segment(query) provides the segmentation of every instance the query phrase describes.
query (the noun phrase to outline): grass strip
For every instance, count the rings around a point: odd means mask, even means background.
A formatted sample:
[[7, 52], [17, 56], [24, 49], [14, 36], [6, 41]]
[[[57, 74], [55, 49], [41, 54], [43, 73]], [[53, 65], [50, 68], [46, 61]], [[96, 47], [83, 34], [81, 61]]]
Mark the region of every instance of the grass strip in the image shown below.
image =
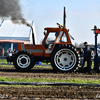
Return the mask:
[[[40, 88], [44, 87], [42, 88], [47, 87], [60, 87], [58, 86], [52, 86], [44, 85], [40, 86], [30, 85], [5, 85], [1, 84], [0, 87], [32, 87], [36, 88], [35, 87], [37, 88], [40, 87], [38, 88], [42, 87]], [[68, 86], [59, 86], [62, 87], [70, 87]]]
[[34, 68], [52, 68], [52, 66], [43, 66], [39, 65], [41, 66], [35, 65]]
[[0, 65], [0, 67], [14, 67], [14, 65]]
[[[52, 66], [42, 66], [38, 65], [40, 66], [36, 65], [32, 68], [52, 68]], [[14, 65], [0, 65], [0, 67], [14, 67]]]
[[91, 84], [100, 84], [100, 80], [88, 80], [84, 79], [86, 80], [76, 79], [54, 79], [44, 78], [40, 79], [38, 78], [32, 79], [34, 78], [12, 78], [4, 77], [0, 77], [0, 81], [7, 81], [20, 82], [55, 82], [60, 83], [64, 82], [71, 83], [84, 83], [88, 84], [86, 83]]

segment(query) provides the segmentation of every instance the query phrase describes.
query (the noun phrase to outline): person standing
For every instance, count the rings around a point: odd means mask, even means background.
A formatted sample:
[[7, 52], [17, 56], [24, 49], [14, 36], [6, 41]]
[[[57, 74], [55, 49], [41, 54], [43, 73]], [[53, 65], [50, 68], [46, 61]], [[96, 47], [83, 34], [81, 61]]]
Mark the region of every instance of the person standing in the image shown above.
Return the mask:
[[16, 52], [15, 48], [14, 47], [12, 54], [12, 57]]
[[[12, 56], [12, 52], [10, 47], [7, 51], [7, 56], [10, 57]], [[9, 62], [6, 63], [9, 64]], [[10, 63], [11, 65], [11, 62]]]
[[85, 63], [86, 60], [87, 62], [87, 70], [85, 71], [90, 72], [91, 70], [91, 51], [89, 46], [87, 42], [84, 42], [85, 49], [84, 50], [84, 56], [82, 68], [84, 67]]
[[4, 56], [4, 48], [2, 48], [2, 56]]
[[82, 48], [81, 48], [79, 52], [81, 60], [80, 58], [80, 65], [84, 64], [83, 63], [83, 60], [84, 52]]
[[97, 52], [99, 59], [100, 57], [100, 45], [98, 49], [97, 47]]
[[82, 56], [83, 58], [84, 53], [83, 49], [81, 48], [79, 53], [81, 58]]

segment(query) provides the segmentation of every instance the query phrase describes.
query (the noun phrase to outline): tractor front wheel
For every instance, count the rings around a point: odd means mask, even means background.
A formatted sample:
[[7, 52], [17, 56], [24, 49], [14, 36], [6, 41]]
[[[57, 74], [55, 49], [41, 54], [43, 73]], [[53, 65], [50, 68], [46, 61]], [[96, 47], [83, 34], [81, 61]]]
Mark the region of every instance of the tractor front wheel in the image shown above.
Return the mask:
[[30, 71], [31, 69], [35, 64], [34, 58], [33, 55], [30, 54], [23, 51], [21, 51], [17, 53], [14, 57], [14, 62], [13, 62], [15, 67], [18, 71], [22, 71], [22, 72], [26, 71]]

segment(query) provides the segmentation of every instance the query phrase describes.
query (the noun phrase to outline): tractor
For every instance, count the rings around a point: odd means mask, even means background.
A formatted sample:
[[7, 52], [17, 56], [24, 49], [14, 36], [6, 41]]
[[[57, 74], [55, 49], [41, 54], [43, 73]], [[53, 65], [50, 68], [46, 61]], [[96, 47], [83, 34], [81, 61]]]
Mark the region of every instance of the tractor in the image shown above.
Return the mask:
[[18, 44], [18, 52], [14, 55], [13, 59], [13, 63], [15, 67], [18, 71], [28, 71], [35, 65], [36, 61], [46, 61], [51, 62], [51, 65], [55, 71], [62, 72], [70, 72], [75, 71], [80, 64], [79, 55], [76, 49], [72, 44], [69, 34], [67, 29], [58, 23], [56, 23], [60, 26], [57, 28], [45, 28], [44, 36], [45, 34], [45, 36], [42, 42], [42, 45], [28, 44]]
[[[45, 36], [43, 40], [41, 45], [36, 45], [35, 43], [34, 34], [32, 30], [33, 44], [18, 44], [18, 51], [14, 56], [12, 59], [13, 59], [13, 63], [15, 67], [18, 71], [29, 71], [34, 66], [37, 61], [41, 61], [50, 62], [54, 70], [60, 72], [70, 72], [74, 71], [79, 68], [80, 62], [80, 57], [75, 47], [73, 46], [70, 38], [71, 36], [68, 29], [66, 29], [65, 24], [65, 17], [64, 20], [64, 24], [63, 26], [58, 23], [57, 22], [58, 27], [56, 28], [48, 28], [48, 27], [44, 29], [44, 34]], [[64, 18], [65, 16], [65, 7], [64, 9]]]

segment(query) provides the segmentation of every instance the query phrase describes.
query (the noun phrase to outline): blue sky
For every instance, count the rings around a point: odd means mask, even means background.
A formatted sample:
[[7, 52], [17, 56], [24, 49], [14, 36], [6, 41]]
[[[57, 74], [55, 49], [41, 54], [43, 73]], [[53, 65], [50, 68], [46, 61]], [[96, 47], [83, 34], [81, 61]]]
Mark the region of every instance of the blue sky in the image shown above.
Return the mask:
[[[90, 30], [95, 26], [93, 25], [97, 25], [97, 27], [100, 27], [100, 0], [20, 0], [21, 7], [23, 15], [26, 20], [33, 20], [35, 21], [35, 25], [36, 29], [38, 44], [44, 37], [43, 32], [45, 27], [59, 27], [55, 24], [58, 22], [62, 24], [63, 24], [63, 11], [64, 5], [66, 8], [66, 13], [67, 17], [66, 24], [67, 28], [71, 31], [68, 32], [76, 39], [73, 41], [72, 40], [73, 45], [76, 41], [79, 44], [85, 41], [86, 41], [90, 44], [94, 44], [94, 35], [92, 31]], [[98, 41], [100, 44], [100, 40], [98, 36]]]

